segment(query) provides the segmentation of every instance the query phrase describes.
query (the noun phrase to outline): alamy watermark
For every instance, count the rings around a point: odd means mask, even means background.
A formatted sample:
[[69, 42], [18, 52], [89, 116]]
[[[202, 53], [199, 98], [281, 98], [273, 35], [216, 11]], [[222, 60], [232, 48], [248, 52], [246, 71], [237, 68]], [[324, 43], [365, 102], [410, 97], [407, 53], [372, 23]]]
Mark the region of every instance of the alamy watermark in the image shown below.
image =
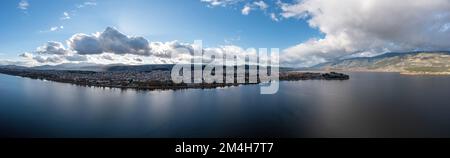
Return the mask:
[[260, 48], [258, 49], [250, 48], [245, 51], [239, 52], [234, 52], [223, 50], [219, 52], [215, 51], [206, 51], [203, 49], [201, 40], [195, 40], [193, 49], [188, 51], [190, 54], [189, 59], [191, 63], [176, 64], [171, 71], [171, 78], [174, 83], [197, 84], [260, 84], [260, 94], [274, 94], [278, 92], [279, 86], [279, 48], [271, 48], [270, 50], [266, 48]]

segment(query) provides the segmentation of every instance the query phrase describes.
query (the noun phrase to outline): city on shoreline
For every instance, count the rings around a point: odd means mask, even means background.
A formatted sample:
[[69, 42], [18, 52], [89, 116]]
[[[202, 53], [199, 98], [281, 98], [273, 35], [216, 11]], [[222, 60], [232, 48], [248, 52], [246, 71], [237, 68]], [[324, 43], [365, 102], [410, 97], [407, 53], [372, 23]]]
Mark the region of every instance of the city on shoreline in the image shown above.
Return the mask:
[[[114, 88], [134, 89], [145, 90], [170, 89], [174, 90], [178, 89], [199, 88], [203, 89], [253, 84], [261, 83], [260, 79], [255, 83], [249, 82], [249, 75], [247, 72], [245, 78], [246, 83], [238, 83], [235, 79], [235, 83], [204, 83], [206, 82], [198, 83], [174, 83], [171, 78], [171, 72], [166, 70], [136, 71], [105, 71], [101, 72], [91, 71], [67, 70], [38, 70], [30, 68], [0, 67], [0, 73], [10, 75], [24, 77], [34, 79], [38, 79], [78, 85], [83, 86], [105, 87]], [[317, 80], [347, 80], [351, 77], [345, 74], [333, 72], [327, 73], [306, 72], [292, 71], [281, 71], [279, 74], [279, 80], [282, 81]], [[224, 74], [224, 79], [225, 81], [226, 74]]]

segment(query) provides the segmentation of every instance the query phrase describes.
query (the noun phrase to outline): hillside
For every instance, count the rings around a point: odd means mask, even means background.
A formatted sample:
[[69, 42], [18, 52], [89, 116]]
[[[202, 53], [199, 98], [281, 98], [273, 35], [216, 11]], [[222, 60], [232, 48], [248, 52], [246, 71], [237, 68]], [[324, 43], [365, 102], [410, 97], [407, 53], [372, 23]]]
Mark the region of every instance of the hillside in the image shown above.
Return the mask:
[[[55, 70], [78, 71], [83, 71], [106, 72], [139, 72], [162, 71], [171, 71], [174, 65], [175, 64], [159, 64], [137, 65], [130, 65], [116, 64], [108, 65], [90, 64], [86, 63], [80, 64], [74, 64], [66, 63], [68, 64], [52, 65], [46, 65], [42, 66], [32, 67], [32, 69], [37, 70]], [[281, 72], [290, 71], [297, 70], [292, 68], [286, 67], [279, 67], [279, 71]], [[245, 69], [249, 69], [249, 65], [245, 65]], [[203, 65], [204, 69], [205, 65]], [[243, 65], [239, 66], [242, 67]]]
[[412, 52], [410, 53], [389, 53], [374, 57], [354, 58], [341, 60], [320, 64], [313, 67], [315, 69], [325, 70], [358, 71], [390, 72], [399, 72], [403, 74], [420, 74], [443, 75], [450, 75], [450, 52]]

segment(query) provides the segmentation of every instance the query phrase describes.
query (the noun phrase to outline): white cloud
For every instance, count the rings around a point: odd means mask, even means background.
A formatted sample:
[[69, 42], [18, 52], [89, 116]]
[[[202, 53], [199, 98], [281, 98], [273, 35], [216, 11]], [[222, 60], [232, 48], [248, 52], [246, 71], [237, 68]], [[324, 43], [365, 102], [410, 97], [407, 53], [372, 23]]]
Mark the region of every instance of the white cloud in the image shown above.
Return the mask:
[[236, 35], [236, 36], [224, 39], [224, 43], [227, 44], [232, 44], [241, 40], [241, 36], [240, 35]]
[[192, 54], [195, 46], [193, 44], [185, 43], [181, 43], [177, 41], [172, 41], [170, 42], [151, 42], [150, 44], [150, 48], [152, 51], [152, 55], [154, 56], [166, 58], [176, 58], [182, 56], [182, 54]]
[[201, 2], [204, 2], [210, 4], [208, 5], [212, 7], [219, 6], [226, 6], [238, 3], [239, 2], [244, 0], [201, 0]]
[[27, 10], [28, 9], [30, 5], [27, 0], [21, 0], [18, 4], [18, 8], [22, 10]]
[[195, 45], [187, 43], [181, 43], [176, 41], [168, 42], [153, 42], [149, 43], [146, 39], [142, 37], [128, 36], [108, 26], [104, 31], [89, 35], [79, 33], [72, 36], [67, 42], [68, 47], [67, 48], [60, 42], [51, 41], [37, 48], [33, 53], [23, 53], [20, 56], [26, 59], [30, 59], [36, 64], [49, 64], [70, 63], [82, 61], [103, 64], [110, 64], [114, 63], [131, 64], [148, 63], [146, 64], [159, 63], [168, 63], [187, 62], [188, 58], [193, 52]]
[[131, 37], [127, 36], [116, 30], [114, 28], [108, 27], [105, 31], [101, 33], [97, 33], [93, 35], [79, 34], [74, 35], [68, 42], [68, 45], [75, 50], [78, 54], [99, 54], [107, 52], [111, 53], [120, 54], [128, 54], [147, 55], [151, 54], [149, 43], [145, 38], [141, 37]]
[[[227, 55], [233, 55], [240, 59], [245, 59], [246, 54], [256, 58], [256, 50], [253, 49], [247, 50], [237, 46], [229, 45], [212, 48], [200, 48], [200, 45], [195, 43], [182, 43], [177, 41], [163, 42], [149, 42], [143, 37], [128, 36], [108, 26], [104, 31], [89, 35], [79, 33], [72, 36], [67, 42], [67, 48], [60, 42], [51, 41], [39, 47], [32, 53], [24, 53], [19, 56], [36, 65], [49, 64], [51, 65], [65, 63], [79, 63], [112, 64], [162, 64], [189, 63], [192, 58], [202, 58], [199, 56], [194, 56], [194, 50], [197, 50], [220, 57], [227, 53]], [[203, 60], [208, 61], [212, 58], [205, 56]]]
[[269, 7], [268, 4], [263, 1], [255, 1], [253, 4], [259, 8], [259, 9], [264, 10], [265, 10]]
[[255, 1], [252, 3], [248, 3], [242, 8], [241, 13], [244, 15], [249, 15], [252, 10], [256, 10], [257, 9], [265, 11], [269, 6], [268, 4], [263, 1]]
[[59, 31], [65, 28], [63, 27], [65, 26], [60, 25], [62, 26], [55, 26], [48, 28], [50, 29], [38, 31], [41, 33], [47, 33], [52, 32]]
[[[450, 1], [446, 0], [417, 0], [413, 1], [407, 0], [341, 0], [337, 1], [329, 0], [297, 0], [290, 3], [285, 3], [280, 0], [278, 0], [268, 16], [274, 21], [278, 21], [291, 18], [305, 20], [309, 23], [310, 27], [318, 30], [323, 34], [323, 38], [313, 39], [285, 49], [281, 58], [283, 63], [289, 66], [310, 66], [322, 62], [344, 57], [366, 55], [368, 56], [392, 51], [399, 52], [424, 50], [428, 51], [439, 50], [450, 50], [450, 6]], [[238, 1], [233, 4], [244, 4], [241, 13], [246, 16], [253, 10], [257, 9], [266, 10], [269, 6], [263, 1]], [[203, 0], [211, 3], [215, 0]]]
[[48, 42], [42, 46], [38, 47], [35, 52], [35, 53], [40, 54], [50, 54], [61, 55], [65, 55], [70, 53], [69, 50], [67, 50], [61, 42], [50, 41]]
[[270, 13], [270, 18], [274, 21], [278, 22], [279, 20], [279, 19], [275, 13]]
[[244, 15], [248, 15], [252, 9], [250, 5], [245, 5], [241, 11], [242, 14]]
[[[225, 7], [231, 6], [238, 7], [242, 7], [241, 11], [240, 9], [242, 15], [248, 15], [254, 10], [261, 10], [265, 12], [269, 7], [269, 6], [265, 1], [261, 0], [200, 0], [201, 2], [208, 3], [209, 8], [210, 7], [214, 7], [218, 6]], [[244, 3], [245, 5], [242, 4]]]
[[83, 62], [86, 62], [84, 63], [104, 64], [124, 64], [131, 65], [152, 64], [157, 64], [174, 63], [172, 62], [166, 62], [166, 60], [170, 60], [171, 59], [160, 58], [152, 56], [141, 56], [130, 54], [119, 55], [119, 54], [104, 53], [104, 54], [84, 55], [85, 56], [86, 56], [88, 60]]
[[51, 27], [49, 31], [57, 31], [65, 28], [63, 27], [65, 26], [53, 26], [55, 27]]
[[68, 20], [72, 19], [73, 15], [74, 17], [77, 11], [81, 9], [87, 7], [91, 6], [95, 6], [98, 4], [94, 1], [96, 0], [90, 0], [92, 1], [88, 1], [81, 3], [83, 4], [79, 4], [75, 5], [75, 7], [67, 11], [65, 11], [63, 12], [61, 17], [59, 18], [62, 20]]
[[338, 1], [320, 0], [305, 0], [290, 4], [281, 4], [282, 13], [280, 14], [285, 18], [305, 18], [311, 27], [316, 28], [324, 34], [324, 38], [320, 39], [311, 39], [310, 41], [293, 46], [285, 50], [282, 58], [282, 62], [292, 65], [301, 66], [310, 66], [325, 61], [358, 53], [362, 53], [367, 55], [385, 52], [394, 51], [437, 50], [450, 50], [450, 31], [446, 29], [450, 22], [450, 1], [446, 0], [417, 0], [413, 1], [405, 0], [399, 0], [395, 1], [387, 0], [342, 0]]
[[63, 12], [63, 17], [62, 15], [61, 20], [67, 20], [71, 19], [71, 16], [69, 12]]
[[83, 8], [89, 6], [95, 6], [98, 4], [94, 1], [85, 1], [87, 2], [83, 2], [83, 3], [76, 6], [78, 8]]
[[33, 58], [33, 54], [26, 52], [21, 54], [18, 56], [29, 59]]
[[55, 31], [60, 27], [52, 27], [51, 26], [50, 31]]
[[51, 56], [47, 57], [43, 56], [34, 56], [33, 58], [36, 62], [44, 64], [47, 63], [54, 63], [56, 64], [61, 63], [63, 62], [63, 58], [60, 56]]

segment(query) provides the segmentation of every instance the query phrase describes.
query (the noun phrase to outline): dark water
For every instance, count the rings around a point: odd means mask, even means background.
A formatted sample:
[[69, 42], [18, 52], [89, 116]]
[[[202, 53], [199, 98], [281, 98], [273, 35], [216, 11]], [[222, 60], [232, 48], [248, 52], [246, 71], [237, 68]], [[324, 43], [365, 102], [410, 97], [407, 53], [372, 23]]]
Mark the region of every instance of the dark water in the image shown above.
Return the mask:
[[82, 87], [66, 84], [36, 80], [4, 75], [0, 75], [0, 137], [7, 137], [197, 137], [347, 137], [450, 137], [450, 77], [412, 76], [404, 76], [393, 73], [350, 73], [351, 81], [315, 81], [281, 82], [279, 92], [275, 95], [260, 95], [258, 85], [234, 87], [221, 89], [203, 90], [196, 89], [175, 91], [141, 91]]

